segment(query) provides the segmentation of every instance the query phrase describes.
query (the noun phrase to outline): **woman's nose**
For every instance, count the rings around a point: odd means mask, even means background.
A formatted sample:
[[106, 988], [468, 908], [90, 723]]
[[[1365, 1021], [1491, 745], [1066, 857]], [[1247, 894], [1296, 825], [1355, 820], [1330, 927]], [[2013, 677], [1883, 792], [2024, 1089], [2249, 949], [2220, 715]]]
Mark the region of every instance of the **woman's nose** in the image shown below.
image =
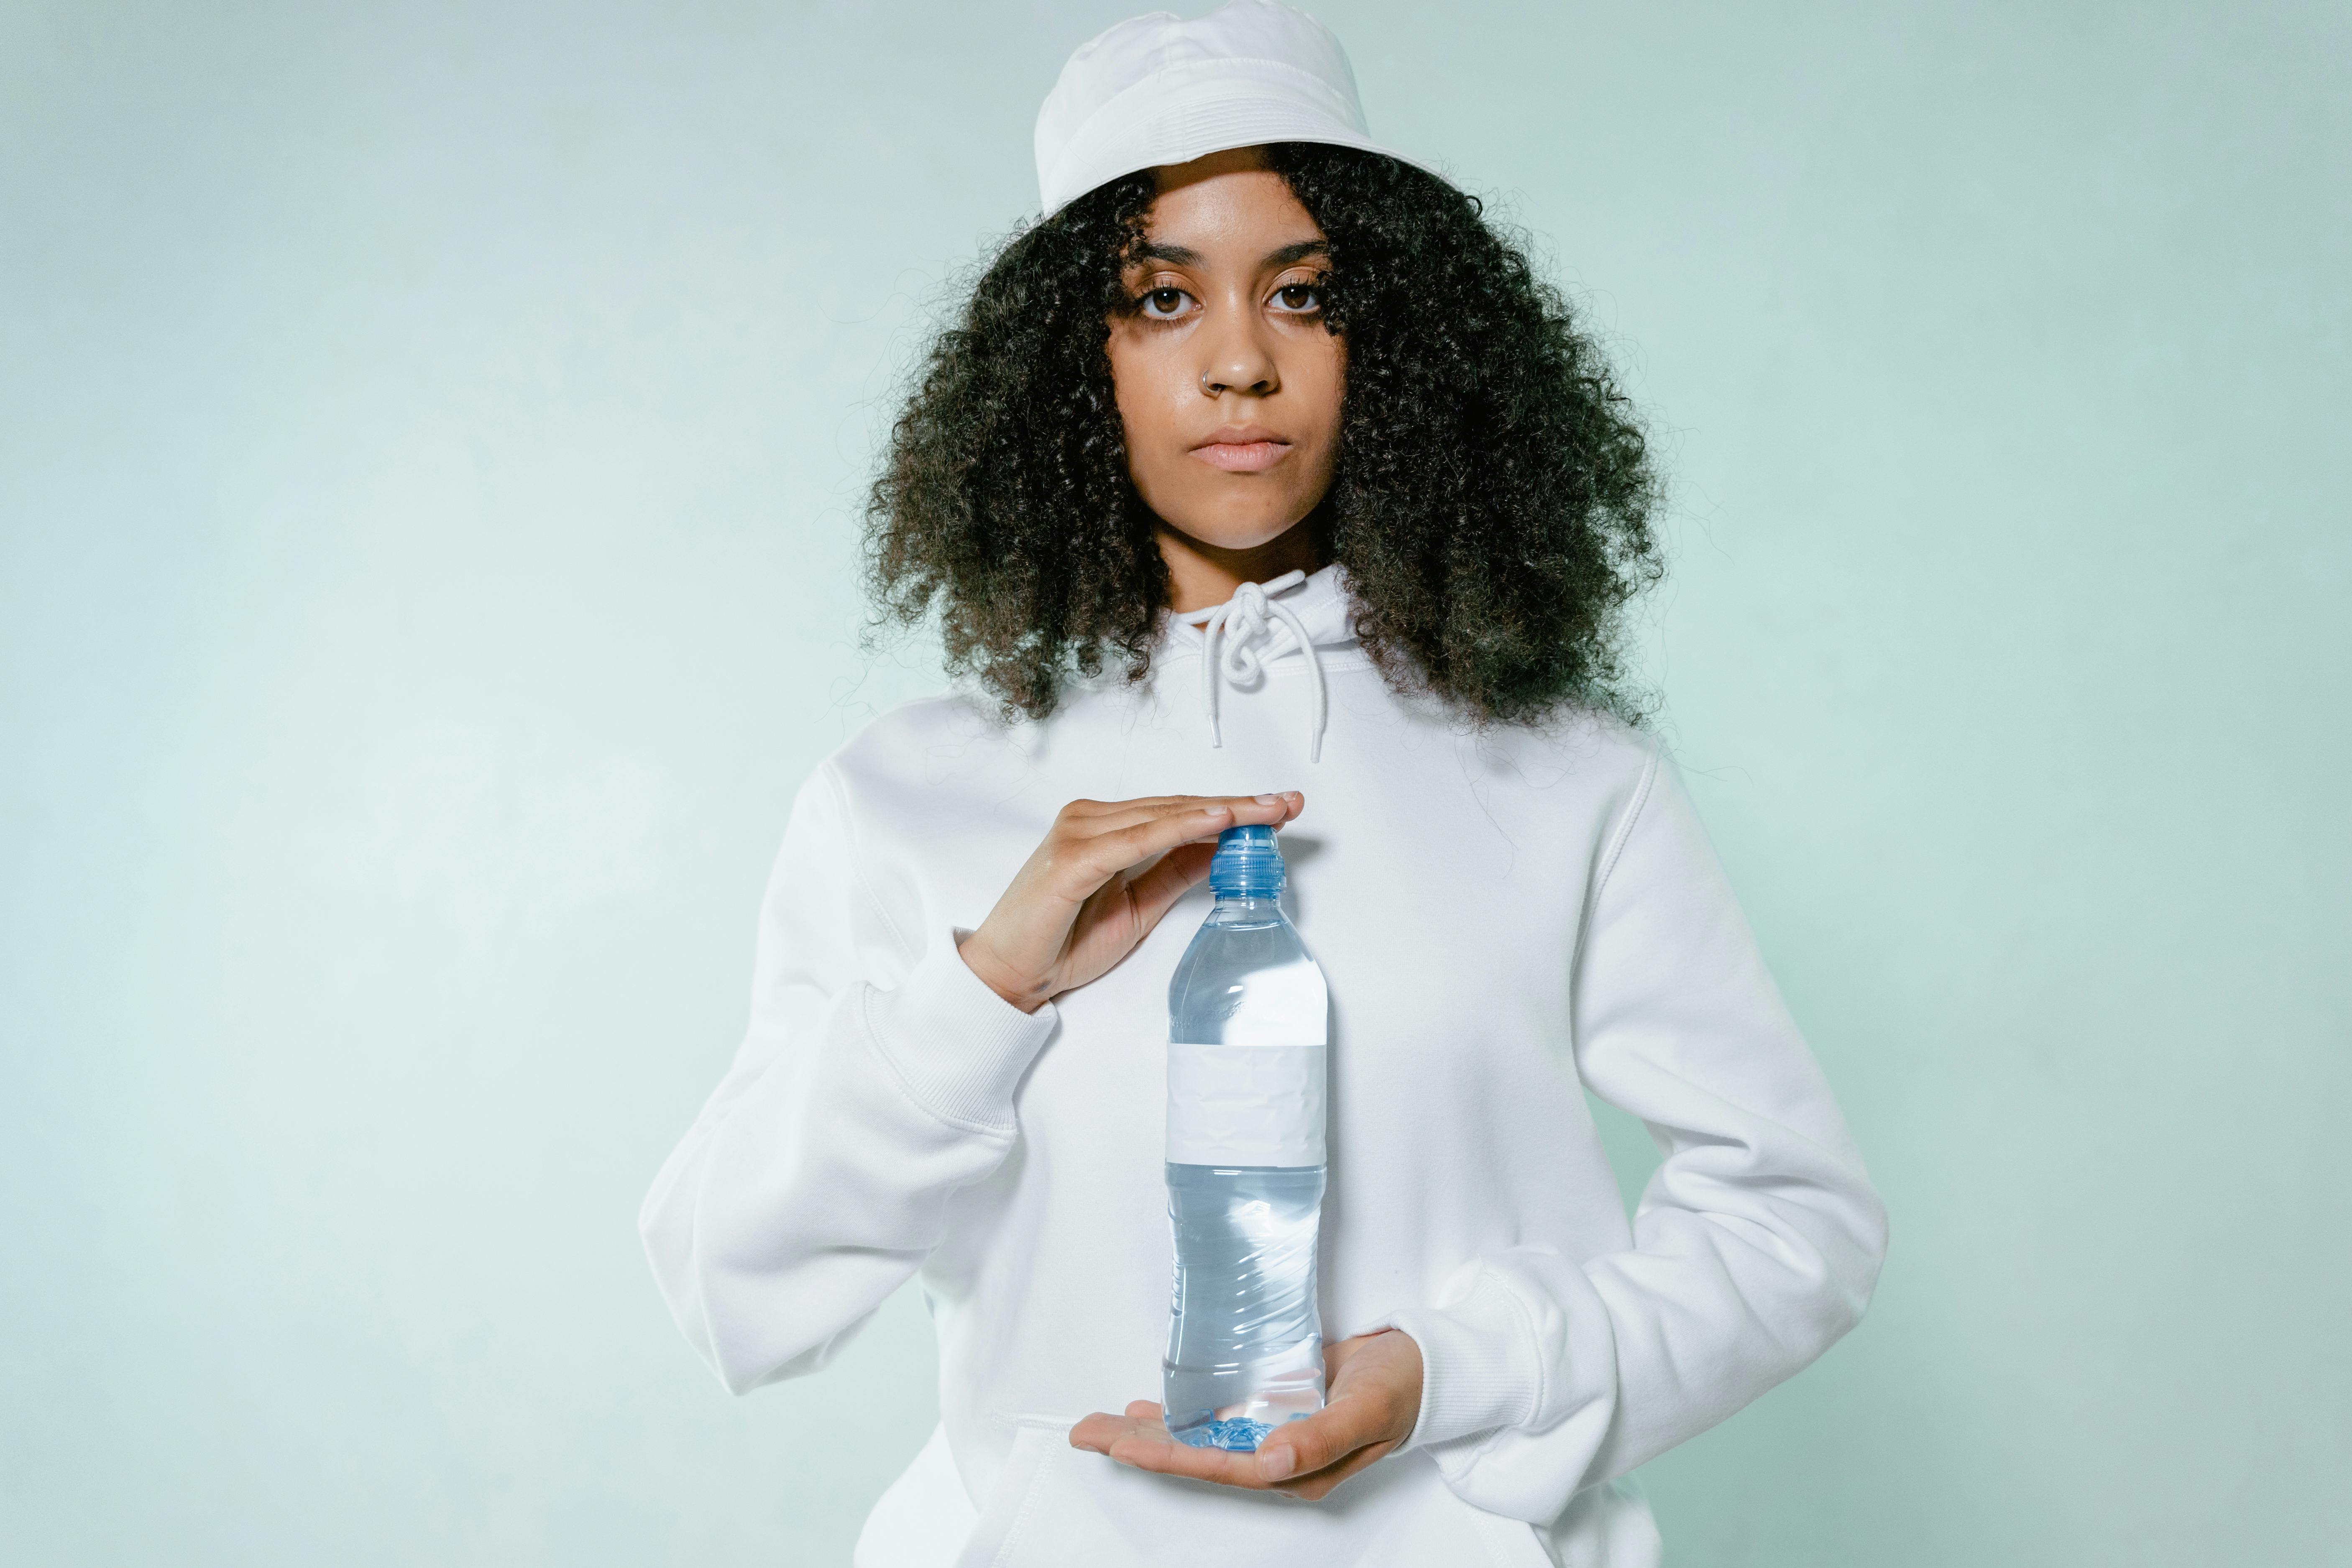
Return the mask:
[[1213, 331], [1203, 336], [1207, 354], [1200, 378], [1202, 393], [1213, 398], [1233, 390], [1260, 396], [1269, 395], [1280, 386], [1277, 368], [1269, 346], [1240, 311], [1227, 310], [1222, 325], [1213, 322]]

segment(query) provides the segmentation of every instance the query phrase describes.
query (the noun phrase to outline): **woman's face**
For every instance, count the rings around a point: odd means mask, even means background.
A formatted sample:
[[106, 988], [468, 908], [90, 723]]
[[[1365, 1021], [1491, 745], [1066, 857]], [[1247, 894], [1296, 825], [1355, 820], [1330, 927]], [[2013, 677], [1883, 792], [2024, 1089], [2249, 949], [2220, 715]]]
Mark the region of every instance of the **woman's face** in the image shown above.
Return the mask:
[[1324, 326], [1322, 281], [1328, 269], [1324, 237], [1306, 209], [1255, 149], [1243, 149], [1156, 171], [1160, 191], [1149, 214], [1145, 243], [1130, 260], [1123, 279], [1134, 308], [1111, 319], [1109, 354], [1131, 476], [1143, 500], [1163, 524], [1216, 550], [1249, 550], [1271, 542], [1303, 520], [1325, 496], [1332, 478], [1344, 382], [1345, 343]]

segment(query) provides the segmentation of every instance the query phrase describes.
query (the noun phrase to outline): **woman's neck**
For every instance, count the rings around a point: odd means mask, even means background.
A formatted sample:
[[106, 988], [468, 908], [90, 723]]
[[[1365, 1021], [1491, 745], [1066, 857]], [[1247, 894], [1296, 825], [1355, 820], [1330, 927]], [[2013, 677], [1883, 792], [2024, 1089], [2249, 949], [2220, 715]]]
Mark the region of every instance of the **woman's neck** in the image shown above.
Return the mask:
[[1180, 613], [1213, 606], [1228, 601], [1242, 584], [1266, 581], [1296, 569], [1311, 574], [1326, 563], [1321, 541], [1310, 517], [1263, 545], [1238, 550], [1207, 543], [1162, 523], [1156, 528], [1157, 542], [1170, 571], [1172, 610]]

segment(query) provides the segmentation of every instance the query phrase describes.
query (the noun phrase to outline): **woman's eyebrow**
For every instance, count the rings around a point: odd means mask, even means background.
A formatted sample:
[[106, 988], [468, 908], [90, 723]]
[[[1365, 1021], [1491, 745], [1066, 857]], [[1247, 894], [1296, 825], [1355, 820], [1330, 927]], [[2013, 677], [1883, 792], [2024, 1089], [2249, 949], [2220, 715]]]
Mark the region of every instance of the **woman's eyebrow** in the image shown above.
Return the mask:
[[1297, 242], [1279, 248], [1268, 254], [1262, 264], [1265, 267], [1277, 268], [1289, 266], [1312, 256], [1328, 256], [1329, 247], [1326, 240], [1320, 237]]
[[[1129, 253], [1129, 262], [1162, 261], [1178, 266], [1199, 266], [1206, 260], [1202, 253], [1184, 246], [1146, 241]], [[1328, 255], [1328, 242], [1319, 237], [1293, 243], [1268, 253], [1260, 265], [1270, 268], [1286, 267], [1312, 256]]]

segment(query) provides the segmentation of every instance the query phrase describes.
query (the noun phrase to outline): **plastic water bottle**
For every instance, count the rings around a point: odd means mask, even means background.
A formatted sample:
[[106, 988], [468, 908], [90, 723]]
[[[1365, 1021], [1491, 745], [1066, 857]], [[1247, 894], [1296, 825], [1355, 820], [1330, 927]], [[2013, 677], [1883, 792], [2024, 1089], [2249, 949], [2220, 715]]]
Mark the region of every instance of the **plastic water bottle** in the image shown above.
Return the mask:
[[1286, 870], [1271, 827], [1240, 826], [1221, 833], [1210, 877], [1216, 901], [1171, 981], [1166, 1174], [1175, 1255], [1171, 1321], [1164, 1363], [1163, 1404], [1170, 1430], [1189, 1445], [1253, 1452], [1274, 1426], [1322, 1408], [1325, 1388], [1317, 1291], [1317, 1246], [1325, 1176], [1324, 1141], [1328, 994], [1323, 975], [1277, 903]]

